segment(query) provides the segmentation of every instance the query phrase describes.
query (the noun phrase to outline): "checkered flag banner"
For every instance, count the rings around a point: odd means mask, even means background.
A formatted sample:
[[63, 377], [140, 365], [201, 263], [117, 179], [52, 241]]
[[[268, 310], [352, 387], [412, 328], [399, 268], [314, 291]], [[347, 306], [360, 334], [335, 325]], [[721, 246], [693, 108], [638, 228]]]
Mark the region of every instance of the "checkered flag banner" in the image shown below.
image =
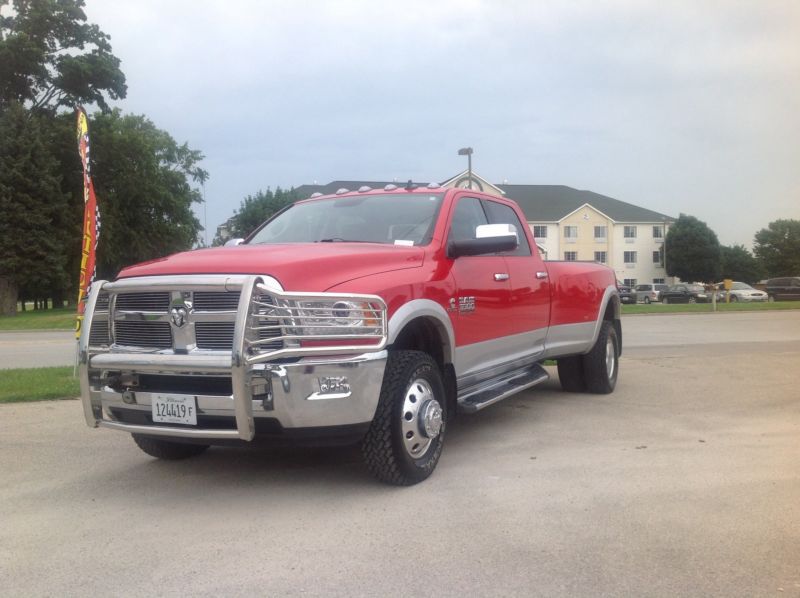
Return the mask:
[[76, 338], [80, 337], [89, 288], [95, 277], [96, 271], [96, 252], [100, 233], [101, 221], [92, 182], [90, 166], [90, 149], [88, 125], [88, 119], [84, 108], [79, 106], [76, 110], [77, 118], [77, 137], [78, 147], [83, 169], [83, 185], [84, 207], [82, 251], [78, 297], [76, 332]]

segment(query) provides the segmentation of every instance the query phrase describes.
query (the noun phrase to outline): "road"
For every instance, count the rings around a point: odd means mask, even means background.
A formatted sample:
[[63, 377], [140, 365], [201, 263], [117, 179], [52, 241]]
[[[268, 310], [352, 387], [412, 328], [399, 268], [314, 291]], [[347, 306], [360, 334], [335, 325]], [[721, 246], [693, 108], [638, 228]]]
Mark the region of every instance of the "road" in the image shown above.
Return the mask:
[[70, 366], [75, 363], [76, 351], [75, 333], [71, 330], [47, 330], [49, 331], [0, 332], [0, 369], [58, 366]]
[[626, 346], [616, 393], [604, 396], [563, 393], [555, 380], [456, 422], [435, 475], [421, 485], [399, 489], [379, 485], [368, 476], [355, 449], [275, 451], [213, 448], [198, 459], [175, 463], [155, 462], [139, 452], [125, 434], [86, 428], [77, 401], [0, 405], [0, 577], [5, 596], [159, 595], [368, 596], [800, 596], [800, 396], [797, 373], [800, 362], [800, 311], [624, 318]]

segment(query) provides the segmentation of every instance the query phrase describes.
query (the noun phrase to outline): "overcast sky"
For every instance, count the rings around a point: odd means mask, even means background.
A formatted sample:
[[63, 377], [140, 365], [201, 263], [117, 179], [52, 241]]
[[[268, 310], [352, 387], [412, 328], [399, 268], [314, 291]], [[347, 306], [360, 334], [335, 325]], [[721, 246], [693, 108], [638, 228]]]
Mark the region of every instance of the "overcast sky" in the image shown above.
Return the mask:
[[777, 218], [800, 218], [800, 3], [795, 1], [649, 2], [638, 1], [557, 3], [482, 1], [309, 1], [87, 0], [87, 17], [109, 35], [128, 82], [128, 98], [116, 104], [124, 111], [145, 114], [177, 139], [206, 154], [209, 238], [247, 195], [263, 189], [342, 179], [443, 181], [467, 167], [457, 148], [472, 145], [475, 171], [491, 181], [521, 184], [561, 184], [596, 192], [677, 217], [682, 211], [706, 221], [724, 244], [742, 243], [750, 247], [755, 232]]

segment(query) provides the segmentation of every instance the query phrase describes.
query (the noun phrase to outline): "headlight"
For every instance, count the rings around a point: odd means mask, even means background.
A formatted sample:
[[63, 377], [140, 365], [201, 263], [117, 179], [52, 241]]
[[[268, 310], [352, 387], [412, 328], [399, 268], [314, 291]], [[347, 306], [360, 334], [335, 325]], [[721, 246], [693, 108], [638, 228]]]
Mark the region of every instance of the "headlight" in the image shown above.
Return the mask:
[[337, 301], [298, 301], [294, 320], [295, 324], [293, 333], [303, 336], [330, 336], [381, 333], [380, 307], [373, 306], [368, 302], [360, 302], [339, 300]]

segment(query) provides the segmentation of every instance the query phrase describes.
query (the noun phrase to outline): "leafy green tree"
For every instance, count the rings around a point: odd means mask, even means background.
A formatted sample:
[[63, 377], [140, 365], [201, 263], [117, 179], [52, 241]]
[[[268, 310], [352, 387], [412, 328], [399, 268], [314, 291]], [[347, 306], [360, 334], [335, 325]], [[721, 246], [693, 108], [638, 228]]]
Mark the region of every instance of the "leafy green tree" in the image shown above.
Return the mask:
[[114, 276], [124, 266], [191, 248], [195, 243], [202, 228], [192, 209], [192, 205], [203, 200], [197, 184], [209, 176], [199, 165], [203, 157], [201, 152], [190, 149], [186, 143], [180, 145], [166, 132], [159, 129], [144, 116], [124, 115], [115, 110], [106, 114], [96, 114], [91, 117], [92, 176], [101, 212], [102, 229], [98, 249], [98, 277]]
[[67, 198], [61, 188], [59, 164], [52, 152], [52, 139], [49, 133], [46, 119], [28, 114], [20, 104], [10, 104], [0, 116], [0, 234], [0, 314], [16, 313], [16, 303], [21, 290], [26, 297], [39, 298], [53, 296], [52, 291], [63, 288], [68, 278], [66, 267], [67, 259], [63, 249], [67, 233], [63, 226], [67, 208]]
[[720, 245], [716, 234], [703, 222], [692, 216], [681, 214], [677, 220], [670, 227], [665, 240], [666, 264], [668, 276], [676, 276], [685, 281], [691, 282], [695, 281], [712, 282], [719, 279], [721, 268]]
[[83, 0], [0, 0], [0, 101], [0, 112], [13, 103], [21, 103], [33, 109], [54, 112], [60, 107], [78, 104], [96, 104], [104, 111], [108, 110], [105, 96], [115, 99], [124, 98], [127, 90], [119, 59], [112, 54], [108, 35], [102, 32], [97, 25], [87, 23]]
[[732, 246], [721, 246], [721, 277], [744, 282], [751, 284], [758, 282], [763, 276], [763, 270], [757, 259], [742, 245], [736, 245]]
[[218, 235], [214, 238], [214, 245], [220, 245], [231, 238], [246, 237], [271, 216], [299, 199], [298, 195], [293, 188], [287, 191], [277, 187], [274, 193], [269, 187], [266, 192], [259, 191], [254, 195], [249, 195], [242, 201], [239, 209], [227, 223], [227, 237]]
[[800, 275], [800, 220], [780, 219], [770, 223], [766, 229], [762, 229], [755, 234], [754, 252], [769, 277], [784, 276], [793, 276]]

